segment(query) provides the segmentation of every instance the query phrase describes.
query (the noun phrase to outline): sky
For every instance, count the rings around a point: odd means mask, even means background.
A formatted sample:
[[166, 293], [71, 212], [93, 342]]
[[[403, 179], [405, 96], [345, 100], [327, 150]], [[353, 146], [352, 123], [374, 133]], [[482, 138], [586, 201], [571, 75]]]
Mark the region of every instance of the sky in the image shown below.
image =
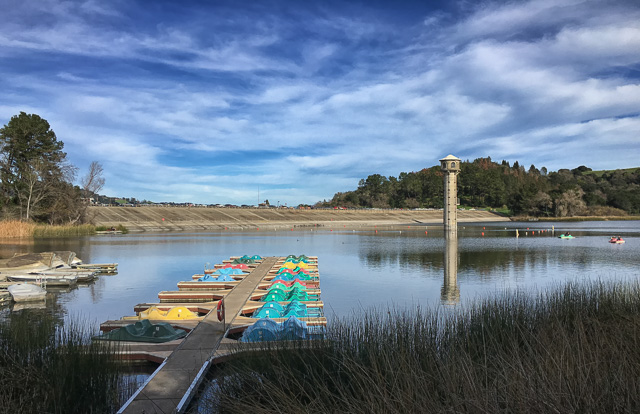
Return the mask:
[[337, 192], [356, 190], [359, 180], [373, 174], [393, 176], [437, 165], [439, 159], [452, 154], [466, 161], [481, 157], [556, 171], [585, 165], [595, 170], [640, 167], [640, 4], [637, 0], [433, 1], [302, 1], [48, 0], [28, 1], [0, 0], [4, 23], [0, 27], [0, 127], [22, 111], [46, 118], [64, 146], [69, 162], [78, 167], [78, 182], [93, 160], [102, 163], [106, 183], [100, 194], [141, 200], [254, 205], [267, 199], [273, 204], [292, 205], [328, 200]]

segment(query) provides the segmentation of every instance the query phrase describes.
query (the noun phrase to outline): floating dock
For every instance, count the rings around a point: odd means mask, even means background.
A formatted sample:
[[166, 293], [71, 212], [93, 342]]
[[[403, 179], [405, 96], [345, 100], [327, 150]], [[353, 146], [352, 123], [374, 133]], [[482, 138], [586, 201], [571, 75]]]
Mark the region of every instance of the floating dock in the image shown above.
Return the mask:
[[[161, 320], [172, 326], [190, 332], [185, 338], [159, 344], [135, 342], [125, 342], [120, 356], [124, 359], [153, 361], [162, 364], [121, 409], [119, 413], [157, 413], [184, 412], [208, 369], [228, 354], [229, 343], [236, 342], [226, 337], [229, 332], [239, 333], [259, 320], [256, 315], [266, 302], [261, 302], [269, 287], [281, 272], [291, 279], [297, 276], [305, 278], [305, 282], [280, 282], [286, 286], [306, 286], [304, 293], [299, 290], [294, 292], [312, 300], [296, 301], [310, 311], [308, 317], [297, 318], [310, 326], [327, 326], [320, 295], [317, 257], [309, 257], [308, 263], [290, 270], [283, 257], [267, 257], [247, 266], [241, 275], [233, 275], [238, 280], [219, 282], [207, 282], [187, 281], [178, 283], [178, 291], [164, 291], [159, 293], [159, 303], [139, 303], [134, 309], [138, 315], [152, 308], [163, 313], [178, 306], [202, 316], [191, 319], [173, 320]], [[129, 318], [113, 321], [106, 321], [99, 327], [104, 333], [135, 322]], [[224, 305], [223, 320], [219, 321], [217, 309], [221, 299]], [[240, 258], [232, 257], [213, 269], [219, 269]], [[286, 318], [267, 316], [275, 322], [284, 322]], [[272, 302], [284, 307], [292, 301]], [[205, 269], [205, 274], [210, 274], [214, 271]]]

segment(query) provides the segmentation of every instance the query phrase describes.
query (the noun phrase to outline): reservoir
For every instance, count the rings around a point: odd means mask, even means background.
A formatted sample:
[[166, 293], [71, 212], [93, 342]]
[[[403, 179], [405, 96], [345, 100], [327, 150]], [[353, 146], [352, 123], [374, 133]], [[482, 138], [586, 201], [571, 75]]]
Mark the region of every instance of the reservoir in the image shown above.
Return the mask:
[[[100, 322], [135, 314], [133, 308], [137, 303], [158, 302], [157, 292], [176, 289], [176, 284], [231, 256], [254, 255], [266, 256], [311, 255], [319, 257], [322, 295], [327, 318], [344, 317], [363, 311], [386, 311], [389, 307], [398, 308], [445, 306], [449, 308], [494, 295], [521, 292], [534, 292], [561, 286], [566, 283], [605, 280], [637, 280], [640, 275], [640, 221], [559, 222], [460, 224], [457, 240], [445, 242], [441, 226], [412, 225], [384, 227], [369, 231], [321, 228], [292, 231], [270, 229], [203, 232], [138, 233], [62, 239], [39, 239], [26, 243], [5, 240], [0, 248], [0, 255], [7, 258], [16, 252], [73, 251], [86, 263], [119, 263], [118, 274], [101, 276], [91, 284], [48, 294], [46, 309], [62, 318], [78, 318], [98, 328]], [[612, 244], [607, 241], [613, 235], [624, 237], [626, 244]], [[568, 231], [576, 237], [567, 241], [557, 237]], [[0, 312], [11, 311], [10, 306]]]

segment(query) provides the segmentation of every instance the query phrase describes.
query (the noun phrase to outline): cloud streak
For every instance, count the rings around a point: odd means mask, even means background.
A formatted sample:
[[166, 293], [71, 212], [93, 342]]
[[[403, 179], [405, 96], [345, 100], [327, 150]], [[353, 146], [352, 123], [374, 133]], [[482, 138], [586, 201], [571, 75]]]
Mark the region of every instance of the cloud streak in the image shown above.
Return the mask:
[[0, 120], [4, 123], [21, 110], [42, 115], [65, 143], [71, 162], [83, 169], [94, 159], [104, 163], [109, 194], [161, 201], [257, 204], [258, 187], [262, 197], [290, 204], [311, 203], [356, 187], [358, 180], [374, 173], [390, 175], [427, 168], [449, 152], [466, 159], [486, 156], [556, 169], [583, 165], [605, 169], [637, 166], [640, 95], [640, 8], [631, 1], [553, 1], [485, 2], [474, 7], [438, 9], [407, 2], [392, 11], [380, 5], [346, 5], [339, 1], [314, 5], [278, 1], [240, 6], [228, 1], [179, 5], [169, 2], [112, 2], [47, 0], [35, 6], [16, 2], [8, 9], [7, 24], [0, 28]]

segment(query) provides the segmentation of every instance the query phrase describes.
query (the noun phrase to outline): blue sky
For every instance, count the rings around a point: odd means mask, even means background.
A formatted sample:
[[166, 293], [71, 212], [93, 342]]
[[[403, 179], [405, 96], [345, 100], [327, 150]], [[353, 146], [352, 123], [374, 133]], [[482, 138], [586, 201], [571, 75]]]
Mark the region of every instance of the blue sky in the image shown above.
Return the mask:
[[554, 170], [586, 165], [594, 169], [640, 167], [640, 3], [633, 1], [540, 0], [536, 1], [243, 1], [28, 1], [0, 0], [3, 12], [0, 40], [0, 126], [22, 110], [47, 119], [82, 177], [92, 160], [104, 165], [106, 183], [103, 194], [161, 201], [250, 204], [265, 200], [293, 205], [330, 199], [335, 192], [355, 189], [359, 180], [377, 172], [387, 176], [427, 168], [449, 153], [469, 160], [485, 156]]

